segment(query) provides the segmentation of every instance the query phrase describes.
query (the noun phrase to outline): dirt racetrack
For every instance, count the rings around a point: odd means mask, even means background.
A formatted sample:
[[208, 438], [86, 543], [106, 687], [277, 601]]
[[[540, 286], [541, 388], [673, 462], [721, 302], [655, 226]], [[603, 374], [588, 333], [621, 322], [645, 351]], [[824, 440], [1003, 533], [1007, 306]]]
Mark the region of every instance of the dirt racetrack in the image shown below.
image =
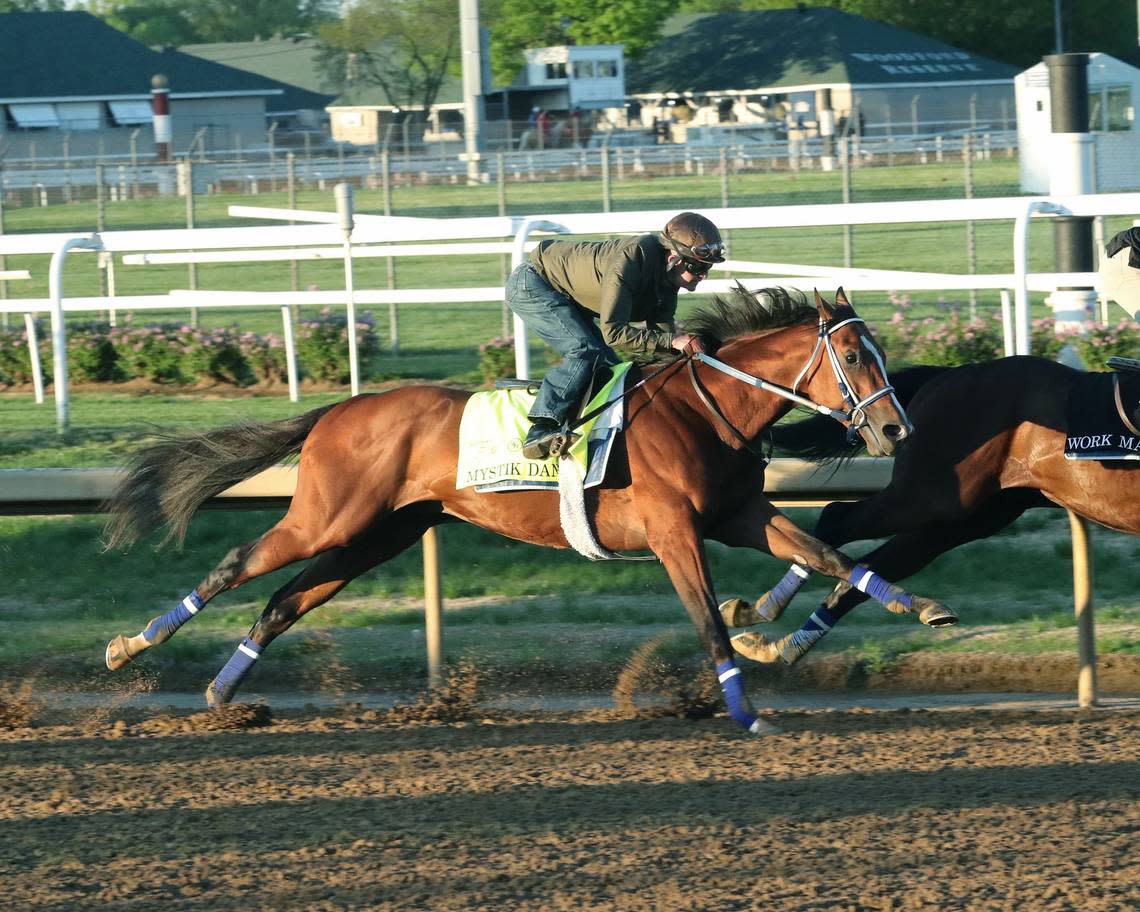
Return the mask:
[[0, 730], [0, 874], [4, 909], [607, 910], [1080, 910], [1140, 909], [1140, 721], [1133, 711], [803, 711], [772, 716], [782, 732], [759, 739], [741, 734], [727, 719], [628, 719], [612, 711], [523, 714], [487, 710], [456, 723], [356, 708], [284, 711], [245, 706], [220, 714], [102, 710], [65, 721], [39, 722], [12, 712]]

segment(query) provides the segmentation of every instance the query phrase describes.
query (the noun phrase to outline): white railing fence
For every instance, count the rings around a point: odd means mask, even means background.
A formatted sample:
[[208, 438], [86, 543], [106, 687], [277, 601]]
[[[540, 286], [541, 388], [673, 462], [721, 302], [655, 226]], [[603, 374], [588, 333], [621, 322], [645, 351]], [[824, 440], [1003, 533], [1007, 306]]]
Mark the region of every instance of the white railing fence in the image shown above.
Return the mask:
[[[186, 262], [217, 255], [254, 261], [307, 255], [329, 257], [338, 249], [350, 276], [351, 260], [362, 246], [370, 256], [378, 250], [417, 245], [417, 253], [447, 256], [503, 251], [501, 238], [509, 238], [513, 264], [520, 263], [532, 234], [541, 232], [580, 235], [635, 233], [658, 230], [675, 212], [657, 210], [610, 213], [571, 213], [455, 219], [429, 219], [357, 215], [349, 231], [342, 230], [337, 213], [234, 207], [235, 215], [311, 222], [286, 226], [105, 232], [79, 236], [70, 234], [0, 235], [0, 254], [51, 254], [50, 298], [0, 301], [0, 312], [53, 314], [53, 370], [58, 428], [67, 430], [68, 408], [65, 312], [72, 311], [258, 306], [314, 303], [377, 304], [502, 301], [503, 287], [396, 290], [359, 290], [347, 287], [345, 292], [250, 292], [173, 290], [167, 295], [64, 298], [63, 261], [74, 248], [121, 255], [131, 264], [178, 260]], [[1030, 335], [1029, 290], [1095, 286], [1095, 274], [1028, 274], [1029, 220], [1059, 216], [1136, 216], [1140, 211], [1140, 192], [1051, 198], [1033, 197], [709, 209], [701, 210], [725, 230], [884, 224], [1013, 221], [1013, 274], [961, 275], [746, 262], [723, 264], [734, 269], [776, 274], [740, 279], [749, 288], [816, 280], [840, 281], [851, 290], [904, 290], [962, 288], [1002, 290], [1007, 353], [1028, 353]], [[517, 368], [520, 376], [528, 376], [525, 330], [516, 319]], [[713, 279], [702, 284], [702, 293], [728, 291], [735, 282]], [[500, 239], [491, 244], [423, 244], [430, 241], [470, 241]], [[290, 331], [285, 330], [288, 360], [295, 369]]]

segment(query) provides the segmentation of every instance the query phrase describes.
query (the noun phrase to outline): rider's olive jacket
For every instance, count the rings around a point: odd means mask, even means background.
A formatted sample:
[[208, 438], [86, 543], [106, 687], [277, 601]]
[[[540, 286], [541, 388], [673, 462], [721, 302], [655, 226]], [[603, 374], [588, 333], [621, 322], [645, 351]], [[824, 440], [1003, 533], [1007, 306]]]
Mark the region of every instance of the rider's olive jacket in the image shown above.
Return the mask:
[[[571, 242], [550, 240], [542, 241], [530, 256], [532, 265], [551, 286], [600, 318], [600, 329], [607, 344], [638, 353], [669, 349], [673, 338], [678, 288], [668, 277], [666, 265], [667, 252], [655, 233], [603, 242]], [[630, 324], [644, 321], [645, 329]]]

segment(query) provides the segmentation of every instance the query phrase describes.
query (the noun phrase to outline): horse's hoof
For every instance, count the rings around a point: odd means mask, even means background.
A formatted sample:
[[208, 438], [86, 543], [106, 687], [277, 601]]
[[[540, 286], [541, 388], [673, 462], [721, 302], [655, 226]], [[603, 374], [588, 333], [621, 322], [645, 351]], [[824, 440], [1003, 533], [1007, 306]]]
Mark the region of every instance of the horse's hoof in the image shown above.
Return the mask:
[[778, 734], [782, 731], [778, 727], [766, 721], [759, 717], [757, 717], [748, 728], [748, 732], [753, 735], [762, 736], [767, 735]]
[[130, 652], [128, 646], [128, 638], [121, 634], [108, 643], [105, 653], [105, 662], [108, 669], [114, 671], [119, 669], [130, 663], [134, 656]]
[[753, 625], [763, 620], [756, 612], [753, 604], [739, 598], [731, 598], [719, 604], [719, 610], [726, 625], [730, 627], [741, 627]]
[[915, 608], [919, 614], [919, 619], [924, 625], [934, 628], [946, 627], [956, 625], [959, 619], [956, 613], [948, 607], [933, 600], [921, 598], [915, 600]]
[[228, 704], [232, 696], [232, 692], [220, 692], [215, 689], [215, 681], [211, 680], [208, 685], [205, 692], [205, 697], [208, 707], [212, 709], [216, 709]]
[[734, 650], [741, 655], [756, 662], [765, 663], [772, 663], [783, 659], [777, 643], [771, 641], [761, 634], [747, 632], [731, 637], [731, 643]]

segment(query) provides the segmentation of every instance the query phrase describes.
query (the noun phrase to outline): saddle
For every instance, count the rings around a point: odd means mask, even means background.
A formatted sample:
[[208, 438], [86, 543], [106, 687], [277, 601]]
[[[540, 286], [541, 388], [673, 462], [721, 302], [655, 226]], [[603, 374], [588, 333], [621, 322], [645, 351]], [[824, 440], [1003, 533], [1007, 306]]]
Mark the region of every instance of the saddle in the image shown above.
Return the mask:
[[[559, 489], [559, 459], [529, 460], [522, 455], [521, 446], [530, 424], [528, 413], [532, 405], [537, 384], [527, 380], [497, 381], [498, 390], [472, 394], [461, 418], [456, 488], [474, 487], [478, 492], [545, 489]], [[623, 424], [623, 409], [620, 402], [630, 364], [617, 366], [611, 377], [585, 406], [574, 433], [567, 429], [566, 456], [576, 461], [584, 477], [584, 487], [592, 487], [601, 483], [613, 444]]]
[[[582, 435], [574, 432], [574, 428], [584, 423], [591, 417], [587, 411], [598, 390], [603, 388], [618, 375], [616, 366], [602, 364], [596, 366], [584, 394], [572, 414], [580, 417], [564, 421], [560, 427], [551, 424], [551, 430], [544, 433], [554, 435], [545, 438], [550, 441], [545, 444], [546, 458], [558, 459], [566, 457]], [[530, 395], [537, 396], [542, 384], [538, 381], [516, 378], [502, 378], [495, 381], [495, 388], [505, 390], [524, 390]], [[532, 453], [529, 458], [535, 459], [540, 458]]]
[[1071, 390], [1066, 408], [1066, 432], [1065, 457], [1072, 460], [1095, 460], [1099, 461], [1140, 460], [1140, 361], [1114, 358], [1108, 363], [1124, 361], [1134, 362], [1136, 366], [1128, 366], [1123, 373], [1097, 372], [1081, 375]]

